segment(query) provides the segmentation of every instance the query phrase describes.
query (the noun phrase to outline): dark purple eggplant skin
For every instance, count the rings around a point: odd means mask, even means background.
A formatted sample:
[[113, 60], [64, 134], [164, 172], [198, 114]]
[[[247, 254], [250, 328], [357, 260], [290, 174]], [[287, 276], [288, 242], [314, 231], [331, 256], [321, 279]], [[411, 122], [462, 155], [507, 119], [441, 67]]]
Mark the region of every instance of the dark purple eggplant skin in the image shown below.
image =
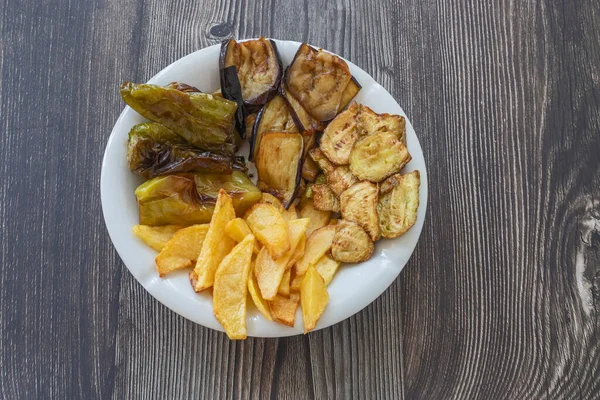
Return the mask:
[[235, 66], [231, 66], [229, 67], [220, 69], [220, 81], [222, 94], [225, 99], [235, 101], [238, 106], [236, 113], [236, 129], [243, 140], [245, 136], [245, 107], [242, 95], [240, 82], [238, 78], [237, 71]]
[[248, 158], [249, 161], [254, 161], [254, 157], [253, 157], [255, 150], [256, 142], [256, 138], [259, 126], [266, 107], [266, 103], [260, 110], [255, 119], [252, 129], [252, 134], [250, 140], [250, 148]]
[[[244, 115], [246, 115], [257, 112], [277, 93], [283, 76], [283, 67], [276, 43], [272, 39], [268, 39], [271, 45], [276, 58], [278, 70], [275, 81], [270, 89], [258, 96], [252, 99], [244, 101]], [[232, 39], [222, 41], [219, 59], [219, 66], [222, 72], [225, 68], [225, 59], [230, 46], [235, 45], [236, 41]], [[226, 95], [226, 91], [222, 86], [222, 92], [225, 98], [229, 99]], [[223, 77], [221, 75], [221, 81], [223, 81]]]
[[[283, 206], [287, 211], [295, 199], [298, 193], [302, 179], [302, 172], [304, 160], [304, 156], [300, 156], [299, 158], [297, 171], [295, 183], [295, 188], [293, 192], [288, 200], [283, 202]], [[301, 154], [304, 154], [304, 143], [303, 141], [301, 152]]]

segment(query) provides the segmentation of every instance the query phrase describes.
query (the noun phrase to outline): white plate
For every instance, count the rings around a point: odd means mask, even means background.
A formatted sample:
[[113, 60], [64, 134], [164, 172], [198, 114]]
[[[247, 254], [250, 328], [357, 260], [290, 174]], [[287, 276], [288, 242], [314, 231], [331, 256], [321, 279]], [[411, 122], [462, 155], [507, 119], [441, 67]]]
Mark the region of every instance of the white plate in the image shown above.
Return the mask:
[[[138, 223], [138, 211], [134, 190], [143, 181], [130, 172], [126, 160], [127, 135], [131, 127], [146, 120], [129, 107], [125, 107], [114, 127], [108, 142], [103, 160], [101, 178], [101, 198], [105, 221], [112, 241], [120, 256], [129, 270], [145, 289], [162, 303], [177, 313], [197, 323], [210, 328], [224, 331], [213, 315], [212, 297], [207, 293], [195, 293], [188, 280], [188, 271], [179, 271], [164, 278], [159, 277], [154, 264], [156, 252], [144, 244], [132, 234], [132, 226]], [[419, 169], [421, 178], [420, 199], [417, 222], [405, 235], [393, 240], [382, 239], [376, 243], [374, 255], [366, 262], [354, 265], [343, 265], [329, 286], [330, 301], [316, 328], [324, 328], [350, 317], [374, 301], [395, 279], [408, 261], [416, 245], [423, 226], [427, 202], [427, 176], [423, 153], [412, 126], [407, 117], [407, 146], [413, 158], [403, 172]], [[183, 82], [198, 87], [201, 91], [212, 92], [219, 88], [219, 78], [218, 61], [220, 44], [199, 50], [182, 58], [168, 66], [151, 79], [149, 83], [165, 85], [173, 81]], [[406, 116], [393, 97], [368, 74], [352, 63], [348, 62], [351, 71], [363, 88], [354, 100], [370, 107], [377, 113], [386, 112]], [[264, 337], [280, 337], [303, 333], [303, 320], [299, 309], [294, 328], [266, 320], [252, 305], [248, 310], [247, 325], [249, 336]], [[300, 44], [299, 42], [275, 40], [285, 68], [290, 63]]]

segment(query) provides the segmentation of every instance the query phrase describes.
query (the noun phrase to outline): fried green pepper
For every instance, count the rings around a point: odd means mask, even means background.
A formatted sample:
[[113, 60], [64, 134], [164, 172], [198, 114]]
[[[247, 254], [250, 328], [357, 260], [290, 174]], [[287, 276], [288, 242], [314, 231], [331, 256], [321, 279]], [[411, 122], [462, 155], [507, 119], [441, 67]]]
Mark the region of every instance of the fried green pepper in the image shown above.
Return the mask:
[[235, 139], [234, 134], [235, 118], [237, 107], [236, 103], [217, 96], [199, 92], [188, 92], [176, 89], [172, 86], [166, 87], [150, 84], [136, 84], [126, 81], [121, 87], [121, 96], [128, 105], [144, 117], [152, 121], [160, 123], [173, 131], [191, 144], [203, 150], [228, 155], [233, 155], [235, 151]]
[[186, 226], [201, 223], [207, 223], [211, 220], [220, 187], [225, 189], [232, 198], [234, 208], [238, 216], [242, 216], [247, 209], [260, 200], [261, 192], [243, 172], [234, 171], [231, 175], [217, 174], [184, 173], [176, 175], [170, 175], [154, 178], [139, 186], [135, 192], [138, 202], [140, 217], [140, 224], [154, 226], [174, 224]]
[[128, 152], [127, 157], [130, 170], [134, 173], [147, 179], [168, 173], [187, 172], [207, 172], [228, 174], [232, 172], [234, 160], [231, 156], [206, 152], [192, 146], [168, 128], [158, 123], [150, 122], [136, 125], [129, 131]]

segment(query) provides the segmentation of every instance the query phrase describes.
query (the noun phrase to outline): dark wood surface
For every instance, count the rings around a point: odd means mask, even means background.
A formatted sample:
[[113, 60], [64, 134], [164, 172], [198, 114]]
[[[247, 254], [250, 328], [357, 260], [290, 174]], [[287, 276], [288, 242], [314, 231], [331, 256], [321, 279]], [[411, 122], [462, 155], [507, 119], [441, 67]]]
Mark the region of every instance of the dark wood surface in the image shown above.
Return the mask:
[[[372, 1], [115, 1], [0, 0], [0, 396], [5, 399], [60, 398], [243, 398], [600, 399], [600, 6], [597, 0], [445, 1], [440, 0]], [[103, 221], [99, 193], [100, 163], [111, 128], [123, 107], [117, 89], [123, 80], [144, 81], [181, 56], [229, 37], [244, 38], [262, 35], [308, 42], [336, 52], [363, 68], [392, 93], [412, 120], [425, 153], [430, 181], [427, 219], [418, 247], [401, 276], [384, 294], [362, 312], [333, 327], [304, 336], [276, 340], [254, 339], [233, 343], [225, 335], [191, 323], [159, 304], [130, 275], [112, 246]]]

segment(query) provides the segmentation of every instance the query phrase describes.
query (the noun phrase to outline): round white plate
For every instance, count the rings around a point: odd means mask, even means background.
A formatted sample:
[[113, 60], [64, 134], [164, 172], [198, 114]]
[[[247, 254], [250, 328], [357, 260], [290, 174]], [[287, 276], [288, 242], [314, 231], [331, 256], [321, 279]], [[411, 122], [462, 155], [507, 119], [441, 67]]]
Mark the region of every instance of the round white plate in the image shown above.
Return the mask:
[[[212, 298], [209, 293], [195, 293], [188, 280], [188, 271], [179, 271], [162, 278], [158, 276], [154, 261], [156, 252], [144, 244], [132, 234], [132, 226], [138, 223], [138, 210], [134, 190], [143, 181], [128, 170], [126, 159], [126, 149], [128, 133], [131, 127], [146, 120], [129, 107], [125, 107], [114, 127], [108, 142], [103, 160], [101, 178], [101, 198], [105, 222], [112, 241], [120, 256], [129, 270], [145, 289], [162, 303], [177, 313], [197, 323], [210, 328], [224, 331], [213, 314]], [[413, 128], [407, 117], [407, 146], [413, 160], [402, 171], [419, 170], [421, 179], [420, 200], [417, 222], [404, 236], [390, 240], [382, 239], [376, 243], [374, 255], [364, 263], [342, 265], [329, 287], [330, 301], [316, 328], [324, 328], [350, 317], [374, 301], [395, 279], [408, 261], [416, 245], [423, 226], [427, 202], [427, 176], [423, 153]], [[196, 51], [182, 58], [168, 66], [151, 79], [149, 83], [164, 85], [174, 81], [190, 84], [206, 92], [218, 90], [220, 85], [218, 63], [220, 44]], [[386, 112], [406, 116], [393, 97], [368, 74], [357, 66], [346, 60], [353, 75], [363, 87], [354, 100], [368, 106], [378, 113]], [[280, 337], [303, 333], [302, 315], [299, 308], [294, 328], [266, 320], [252, 304], [248, 306], [247, 325], [249, 336], [264, 337]], [[284, 66], [288, 66], [301, 43], [291, 41], [275, 40]]]

